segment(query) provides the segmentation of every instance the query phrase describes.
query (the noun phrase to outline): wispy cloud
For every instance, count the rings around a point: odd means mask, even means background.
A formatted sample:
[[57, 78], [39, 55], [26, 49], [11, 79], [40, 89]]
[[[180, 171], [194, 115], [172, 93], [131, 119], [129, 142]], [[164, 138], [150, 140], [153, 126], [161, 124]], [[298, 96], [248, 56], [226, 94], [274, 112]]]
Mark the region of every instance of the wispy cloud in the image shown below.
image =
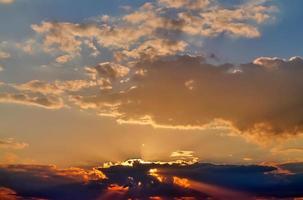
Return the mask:
[[0, 148], [5, 149], [23, 149], [29, 146], [27, 145], [29, 144], [22, 142], [18, 142], [13, 138], [9, 138], [7, 139], [0, 139]]

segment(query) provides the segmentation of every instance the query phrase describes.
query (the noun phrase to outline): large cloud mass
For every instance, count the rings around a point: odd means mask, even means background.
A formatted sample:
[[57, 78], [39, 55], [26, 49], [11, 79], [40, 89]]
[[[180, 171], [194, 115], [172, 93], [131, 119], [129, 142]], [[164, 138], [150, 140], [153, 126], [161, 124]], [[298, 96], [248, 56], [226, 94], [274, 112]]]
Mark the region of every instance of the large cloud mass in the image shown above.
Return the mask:
[[302, 90], [303, 86], [303, 59], [296, 57], [289, 60], [262, 58], [256, 59], [253, 63], [243, 64], [239, 66], [228, 64], [217, 66], [208, 64], [199, 57], [184, 56], [168, 59], [138, 63], [135, 68], [139, 73], [134, 73], [131, 79], [132, 87], [113, 91], [99, 95], [87, 96], [76, 96], [72, 99], [82, 108], [96, 107], [101, 114], [115, 113], [116, 119], [121, 122], [134, 122], [151, 124], [157, 126], [182, 128], [201, 128], [215, 121], [223, 121], [231, 126], [237, 131], [260, 135], [277, 135], [298, 134], [302, 132], [302, 126], [303, 112], [302, 108], [303, 96]]

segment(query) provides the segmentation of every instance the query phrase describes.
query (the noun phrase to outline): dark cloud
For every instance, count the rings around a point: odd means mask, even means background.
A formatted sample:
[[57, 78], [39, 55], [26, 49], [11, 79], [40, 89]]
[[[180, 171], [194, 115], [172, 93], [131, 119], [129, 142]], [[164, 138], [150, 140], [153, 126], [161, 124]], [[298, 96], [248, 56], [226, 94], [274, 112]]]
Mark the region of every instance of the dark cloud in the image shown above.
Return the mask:
[[[192, 197], [195, 199], [206, 199], [206, 197], [217, 199], [237, 199], [274, 198], [294, 198], [303, 196], [303, 183], [302, 170], [296, 170], [303, 168], [302, 163], [292, 163], [274, 166], [258, 165], [245, 166], [235, 165], [218, 165], [202, 163], [197, 163], [189, 165], [174, 163], [160, 163], [144, 162], [140, 160], [132, 160], [121, 164], [87, 170], [79, 168], [59, 169], [54, 166], [43, 166], [25, 165], [3, 166], [0, 169], [0, 194], [26, 198], [63, 199], [125, 199], [132, 198], [147, 199], [150, 197], [175, 198], [186, 197]], [[279, 173], [278, 168], [293, 168], [292, 173]]]
[[142, 73], [136, 73], [131, 80], [131, 88], [122, 91], [116, 90], [102, 95], [78, 97], [75, 102], [83, 108], [93, 107], [98, 109], [101, 114], [113, 113], [119, 122], [128, 123], [150, 124], [156, 127], [179, 128], [204, 128], [215, 122], [219, 122], [233, 129], [234, 132], [240, 132], [255, 138], [262, 139], [266, 137], [275, 135], [284, 136], [294, 135], [302, 133], [303, 112], [302, 108], [303, 96], [303, 81], [302, 77], [303, 71], [303, 59], [296, 57], [288, 60], [263, 58], [258, 59], [252, 63], [238, 65], [226, 64], [218, 66], [206, 63], [200, 57], [180, 56], [179, 57], [138, 63], [134, 69]]
[[30, 165], [9, 165], [9, 166], [0, 166], [0, 186], [12, 189], [20, 196], [26, 198], [30, 198], [61, 199], [97, 199], [100, 187], [104, 186], [96, 187], [100, 184], [94, 182], [102, 180], [105, 178], [103, 173], [96, 169], [86, 170], [79, 168], [58, 169], [56, 166]]

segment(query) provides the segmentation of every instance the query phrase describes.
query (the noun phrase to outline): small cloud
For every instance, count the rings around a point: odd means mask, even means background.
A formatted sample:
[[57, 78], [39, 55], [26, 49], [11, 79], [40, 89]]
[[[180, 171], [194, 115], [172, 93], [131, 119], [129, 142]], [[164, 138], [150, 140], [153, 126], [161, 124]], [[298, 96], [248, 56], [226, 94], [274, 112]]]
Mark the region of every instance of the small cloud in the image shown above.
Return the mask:
[[253, 161], [253, 159], [249, 157], [245, 157], [244, 159], [243, 157], [243, 161], [247, 161], [248, 162]]
[[11, 57], [12, 56], [8, 53], [3, 51], [0, 51], [0, 59], [6, 59]]
[[60, 109], [64, 107], [63, 99], [55, 95], [32, 94], [20, 93], [15, 94], [11, 93], [0, 93], [0, 103], [17, 104], [30, 106], [34, 106], [41, 107], [47, 109]]
[[17, 150], [26, 148], [27, 146], [28, 148], [28, 144], [23, 142], [18, 142], [14, 140], [16, 139], [12, 138], [7, 138], [9, 139], [0, 139], [0, 150], [1, 148], [4, 149], [17, 149]]
[[66, 63], [72, 60], [74, 58], [70, 55], [63, 55], [61, 56], [60, 56], [56, 58], [56, 62], [62, 64]]
[[0, 0], [0, 4], [10, 4], [15, 2], [15, 0]]
[[195, 81], [193, 80], [189, 80], [185, 82], [186, 89], [187, 87], [189, 90], [193, 90], [194, 88]]
[[193, 157], [194, 152], [192, 151], [174, 151], [176, 152], [172, 152], [170, 156], [171, 157]]
[[31, 55], [32, 54], [34, 53], [34, 49], [37, 49], [38, 48], [37, 45], [36, 41], [33, 39], [29, 39], [24, 42], [20, 43], [16, 43], [16, 47], [20, 49], [24, 52]]

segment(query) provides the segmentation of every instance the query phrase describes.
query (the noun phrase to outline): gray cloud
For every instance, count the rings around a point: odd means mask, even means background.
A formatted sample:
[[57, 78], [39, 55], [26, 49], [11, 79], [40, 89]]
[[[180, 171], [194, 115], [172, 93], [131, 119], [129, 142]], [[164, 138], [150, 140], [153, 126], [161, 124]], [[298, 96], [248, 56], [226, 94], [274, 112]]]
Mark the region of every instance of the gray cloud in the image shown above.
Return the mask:
[[44, 108], [49, 109], [59, 109], [64, 107], [64, 105], [63, 100], [59, 97], [55, 95], [51, 95], [33, 94], [19, 93], [13, 94], [15, 93], [0, 93], [0, 103], [11, 103], [25, 105], [35, 106]]

